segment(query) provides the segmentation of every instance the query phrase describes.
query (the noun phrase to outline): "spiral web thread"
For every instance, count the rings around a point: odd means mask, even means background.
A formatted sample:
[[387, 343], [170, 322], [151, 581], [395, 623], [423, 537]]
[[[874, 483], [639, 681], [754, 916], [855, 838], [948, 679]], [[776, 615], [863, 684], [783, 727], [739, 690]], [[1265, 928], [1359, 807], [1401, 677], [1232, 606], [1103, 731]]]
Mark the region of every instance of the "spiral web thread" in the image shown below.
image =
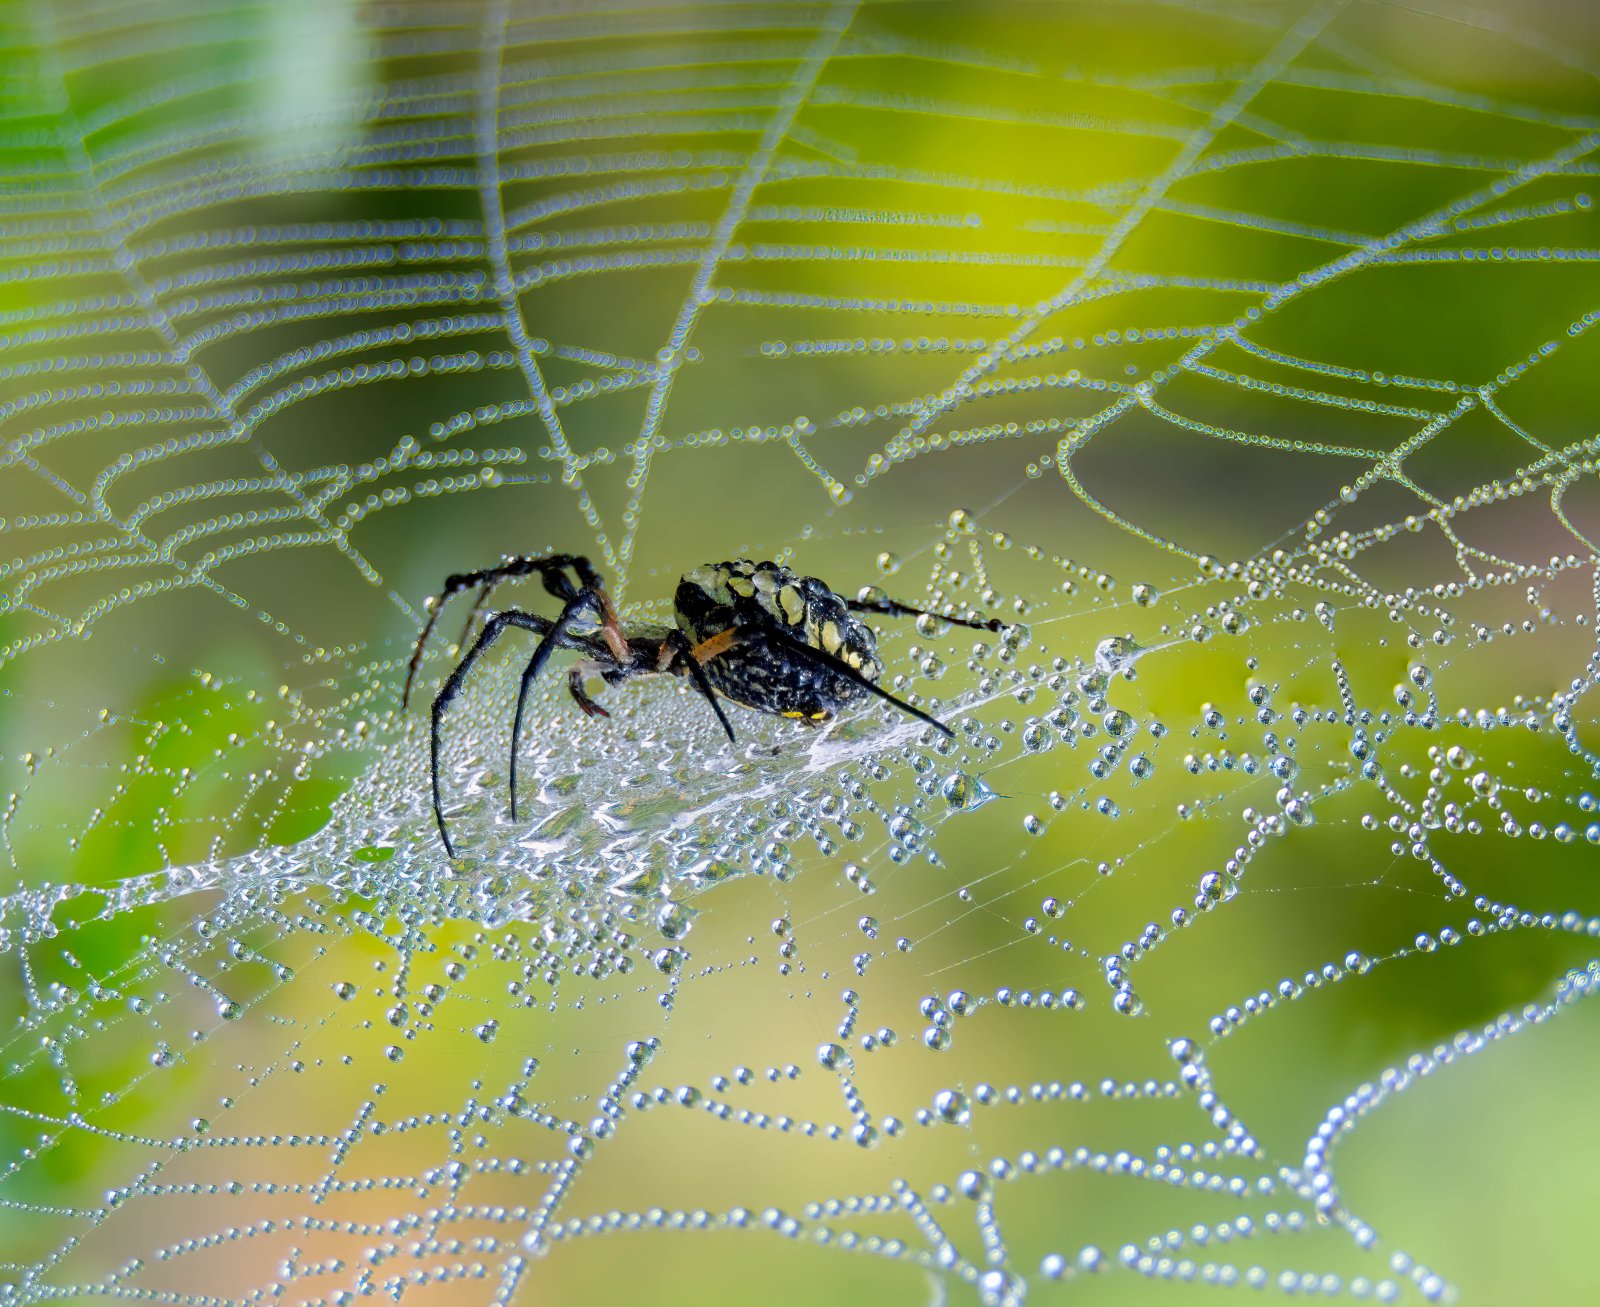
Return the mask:
[[[652, 1288], [698, 1301], [742, 1283], [723, 1238], [760, 1241], [808, 1302], [843, 1253], [863, 1299], [1144, 1294], [1151, 1279], [1390, 1299], [1449, 1296], [1452, 1282], [1342, 1183], [1337, 1154], [1377, 1110], [1553, 1019], [1596, 990], [1593, 848], [1596, 442], [1570, 415], [1599, 303], [1591, 201], [1600, 67], [1575, 43], [1464, 5], [1418, 15], [1353, 4], [1123, 9], [1118, 32], [1174, 32], [1131, 63], [1062, 54], [1076, 10], [1046, 30], [945, 6], [228, 8], [37, 4], [4, 36], [0, 411], [6, 704], [21, 725], [3, 831], [17, 886], [0, 901], [6, 1032], [0, 1067], [0, 1297], [12, 1304], [91, 1294], [178, 1303], [576, 1296], [630, 1239], [695, 1276]], [[612, 722], [582, 731], [558, 687], [536, 698], [525, 819], [505, 817], [503, 745], [516, 665], [488, 665], [450, 718], [444, 783], [465, 857], [446, 865], [431, 826], [424, 729], [394, 708], [420, 578], [478, 562], [443, 549], [484, 513], [538, 511], [552, 548], [585, 543], [622, 593], [662, 594], [639, 538], [660, 517], [713, 521], [742, 476], [764, 550], [797, 564], [825, 549], [906, 599], [1013, 620], [999, 638], [925, 622], [883, 638], [893, 686], [956, 726], [954, 741], [870, 710], [815, 738], [744, 713], [734, 754], [692, 698], [660, 683], [611, 694]], [[1338, 296], [1360, 284], [1390, 313], [1420, 276], [1441, 278], [1502, 354], [1445, 333], [1380, 370]], [[1438, 975], [1425, 1044], [1370, 1066], [1331, 1051], [1284, 1088], [1274, 1049], [1348, 1038], [1367, 1010]], [[912, 464], [969, 479], [990, 506], [955, 510], [941, 529], [851, 526]], [[1243, 506], [1152, 498], [1162, 460], [1202, 447], [1240, 470]], [[262, 666], [147, 685], [132, 669], [192, 665], [198, 629], [267, 649]], [[1525, 95], [1481, 89], [1488, 54], [1526, 65]], [[1347, 166], [1403, 180], [1391, 191], [1336, 204]], [[1354, 106], [1361, 133], [1330, 137], [1307, 105]], [[1225, 239], [1163, 261], [1163, 238], [1199, 230]], [[1326, 190], [1322, 212], [1284, 202], [1307, 177]], [[1188, 542], [1244, 539], [1236, 562]]]

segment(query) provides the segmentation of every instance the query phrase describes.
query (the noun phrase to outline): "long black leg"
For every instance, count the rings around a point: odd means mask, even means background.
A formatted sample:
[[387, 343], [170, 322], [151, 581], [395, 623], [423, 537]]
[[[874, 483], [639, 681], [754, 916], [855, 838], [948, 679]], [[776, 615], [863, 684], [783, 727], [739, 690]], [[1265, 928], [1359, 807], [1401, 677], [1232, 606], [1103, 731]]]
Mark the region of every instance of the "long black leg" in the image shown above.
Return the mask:
[[428, 616], [420, 633], [409, 664], [403, 689], [401, 706], [403, 712], [408, 705], [409, 697], [416, 673], [420, 665], [426, 642], [432, 632], [443, 606], [445, 595], [432, 600], [428, 606]]
[[723, 709], [718, 701], [701, 664], [694, 658], [691, 645], [681, 631], [672, 631], [666, 639], [675, 651], [674, 662], [682, 664], [686, 669], [691, 679], [714, 711], [730, 742], [737, 744], [735, 734]]
[[901, 616], [930, 616], [955, 625], [994, 632], [1000, 632], [1006, 624], [999, 619], [970, 619], [915, 608], [891, 599], [873, 600], [845, 600], [846, 609], [858, 612], [871, 612]]
[[461, 634], [457, 642], [458, 646], [464, 648], [472, 632], [474, 621], [486, 603], [495, 587], [495, 582], [491, 581], [482, 585], [473, 599], [462, 627]]
[[509, 610], [498, 613], [487, 622], [477, 641], [456, 666], [435, 699], [432, 708], [430, 753], [433, 806], [441, 839], [449, 856], [455, 856], [455, 850], [448, 834], [442, 812], [440, 776], [441, 730], [443, 713], [459, 692], [471, 668], [507, 627], [514, 626], [533, 631], [547, 638], [556, 624], [538, 615]]
[[544, 635], [525, 668], [520, 681], [512, 728], [508, 782], [510, 789], [510, 810], [513, 820], [517, 815], [517, 767], [521, 731], [527, 695], [532, 683], [546, 664], [553, 650], [568, 636], [575, 621], [582, 615], [601, 611], [603, 602], [596, 589], [586, 588], [573, 596], [564, 606], [562, 612]]
[[795, 654], [807, 658], [883, 700], [954, 738], [955, 732], [939, 720], [885, 690], [845, 662], [821, 649], [807, 644], [784, 631], [773, 627], [762, 627], [761, 635]]
[[[463, 634], [463, 644], [470, 631], [471, 621], [493, 587], [501, 581], [539, 573], [547, 592], [564, 602], [570, 601], [583, 588], [600, 588], [601, 579], [589, 560], [581, 555], [553, 554], [545, 556], [513, 558], [496, 567], [448, 576], [440, 593], [430, 600], [428, 617], [419, 636], [409, 664], [402, 694], [402, 711], [408, 706], [410, 692], [428, 640], [444, 606], [455, 594], [475, 586], [482, 587]], [[569, 568], [577, 575], [580, 585], [575, 585], [565, 572]]]

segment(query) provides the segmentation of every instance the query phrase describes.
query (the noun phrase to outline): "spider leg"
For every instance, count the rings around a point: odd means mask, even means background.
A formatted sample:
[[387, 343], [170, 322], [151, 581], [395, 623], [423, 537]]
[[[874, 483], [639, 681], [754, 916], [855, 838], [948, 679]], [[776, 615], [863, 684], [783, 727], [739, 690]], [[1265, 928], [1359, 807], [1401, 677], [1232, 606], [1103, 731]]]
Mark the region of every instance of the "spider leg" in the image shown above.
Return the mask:
[[954, 625], [994, 632], [1000, 632], [1006, 624], [998, 619], [969, 619], [942, 613], [936, 613], [912, 607], [891, 599], [873, 600], [845, 600], [845, 608], [857, 612], [872, 612], [900, 616], [930, 616]]
[[[468, 618], [461, 642], [465, 644], [473, 620], [495, 585], [502, 581], [538, 573], [548, 593], [566, 603], [581, 591], [566, 574], [569, 568], [576, 574], [583, 589], [601, 590], [601, 578], [588, 559], [581, 555], [553, 554], [512, 558], [495, 567], [448, 576], [441, 591], [428, 601], [428, 615], [409, 663], [401, 700], [402, 711], [408, 706], [410, 692], [428, 640], [444, 606], [455, 594], [475, 586], [481, 587]], [[622, 649], [627, 649], [608, 597], [605, 604], [616, 638], [622, 640]], [[607, 642], [616, 651], [616, 643], [608, 633]]]
[[808, 659], [916, 718], [934, 727], [953, 739], [955, 732], [938, 719], [897, 697], [867, 678], [849, 664], [819, 648], [805, 643], [780, 629], [769, 627], [760, 630], [763, 636], [792, 653]]
[[487, 601], [495, 586], [495, 582], [491, 580], [484, 583], [479, 589], [470, 606], [457, 645], [464, 649], [471, 634], [475, 620]]
[[533, 681], [544, 667], [555, 648], [571, 636], [571, 628], [580, 616], [600, 610], [604, 601], [597, 589], [585, 587], [571, 597], [554, 623], [549, 626], [522, 673], [513, 721], [508, 780], [510, 792], [510, 809], [513, 819], [517, 816], [517, 762], [526, 697]]
[[401, 706], [403, 712], [408, 705], [409, 697], [416, 673], [420, 665], [426, 643], [436, 623], [446, 595], [431, 598], [427, 606], [428, 616], [419, 635], [408, 666], [402, 693]]
[[667, 637], [667, 644], [674, 650], [673, 663], [683, 667], [697, 688], [712, 708], [731, 743], [737, 743], [734, 731], [705, 674], [701, 660], [682, 632], [674, 630]]
[[607, 669], [607, 664], [596, 660], [584, 660], [572, 666], [568, 674], [568, 684], [569, 692], [580, 708], [587, 716], [609, 718], [610, 714], [604, 707], [587, 694], [584, 688], [584, 681], [587, 676], [600, 674]]
[[619, 664], [626, 665], [632, 660], [632, 649], [624, 631], [612, 600], [599, 573], [588, 559], [581, 555], [554, 555], [541, 562], [542, 566], [570, 568], [578, 579], [579, 588], [572, 587], [564, 572], [543, 571], [546, 588], [557, 597], [569, 601], [579, 593], [590, 593], [597, 599], [601, 628], [601, 635], [612, 656]]
[[434, 811], [441, 839], [449, 856], [455, 857], [455, 848], [449, 837], [442, 811], [440, 780], [441, 727], [444, 711], [456, 697], [472, 667], [508, 626], [516, 626], [539, 633], [547, 641], [556, 624], [537, 615], [508, 610], [496, 614], [486, 623], [478, 639], [456, 666], [433, 702], [432, 711], [430, 746], [432, 797]]

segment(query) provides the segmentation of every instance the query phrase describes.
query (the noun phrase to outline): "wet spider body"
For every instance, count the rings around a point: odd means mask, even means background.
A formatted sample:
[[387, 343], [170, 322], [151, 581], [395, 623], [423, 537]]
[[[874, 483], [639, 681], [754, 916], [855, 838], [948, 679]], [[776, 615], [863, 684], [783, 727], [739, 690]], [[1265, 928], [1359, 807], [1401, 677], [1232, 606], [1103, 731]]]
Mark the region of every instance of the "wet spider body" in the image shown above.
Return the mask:
[[736, 560], [698, 567], [683, 577], [673, 598], [677, 626], [696, 648], [711, 648], [720, 637], [739, 644], [743, 657], [716, 656], [702, 662], [708, 682], [719, 695], [757, 711], [821, 723], [830, 720], [841, 708], [868, 695], [857, 678], [839, 674], [831, 666], [793, 650], [789, 642], [769, 638], [774, 630], [843, 662], [861, 678], [875, 683], [884, 671], [872, 629], [850, 613], [845, 601], [817, 578], [803, 577], [780, 565]]
[[[773, 563], [733, 560], [700, 566], [682, 577], [674, 597], [676, 627], [623, 628], [597, 570], [581, 555], [510, 558], [497, 567], [450, 576], [433, 601], [409, 665], [401, 704], [404, 708], [427, 640], [447, 599], [466, 589], [478, 590], [462, 638], [463, 645], [478, 611], [500, 581], [535, 575], [564, 607], [554, 620], [512, 608], [491, 615], [432, 703], [431, 740], [432, 803], [445, 849], [454, 854], [442, 812], [439, 769], [442, 718], [473, 666], [506, 629], [517, 626], [541, 637], [522, 674], [513, 722], [509, 774], [511, 814], [516, 817], [518, 749], [527, 693], [557, 647], [585, 655], [568, 671], [568, 691], [587, 716], [609, 716], [584, 690], [587, 675], [614, 686], [638, 675], [671, 674], [688, 678], [711, 707], [731, 742], [735, 737], [719, 698], [765, 713], [819, 724], [832, 720], [841, 708], [873, 695], [951, 735], [943, 723], [878, 686], [884, 666], [876, 651], [876, 633], [854, 614], [924, 615], [924, 611], [884, 598], [843, 599], [824, 583]], [[952, 623], [986, 630], [1000, 630], [999, 621], [936, 615]]]

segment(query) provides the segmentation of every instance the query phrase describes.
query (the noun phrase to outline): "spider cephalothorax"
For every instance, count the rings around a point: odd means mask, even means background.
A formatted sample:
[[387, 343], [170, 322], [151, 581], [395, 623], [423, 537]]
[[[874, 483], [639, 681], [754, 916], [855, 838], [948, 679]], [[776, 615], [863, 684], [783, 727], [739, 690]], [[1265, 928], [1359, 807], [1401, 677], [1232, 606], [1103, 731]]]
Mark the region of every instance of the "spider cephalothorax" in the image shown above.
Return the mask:
[[[681, 579], [674, 598], [676, 628], [623, 628], [598, 573], [582, 555], [513, 558], [496, 567], [448, 577], [440, 594], [434, 599], [408, 668], [402, 700], [405, 706], [428, 637], [446, 600], [462, 590], [477, 588], [463, 641], [477, 612], [499, 581], [538, 574], [546, 590], [565, 605], [555, 620], [514, 609], [494, 613], [441, 688], [432, 708], [431, 755], [433, 806], [445, 849], [455, 854], [442, 814], [439, 767], [442, 716], [476, 661], [507, 627], [521, 627], [541, 637], [522, 675], [513, 723], [509, 774], [511, 813], [516, 817], [518, 745], [528, 690], [556, 647], [586, 654], [568, 671], [569, 692], [587, 716], [609, 716], [583, 689], [586, 675], [596, 675], [611, 686], [637, 675], [672, 674], [688, 677], [710, 705], [731, 742], [735, 736], [718, 696], [758, 711], [818, 723], [830, 721], [842, 707], [871, 694], [951, 735], [948, 726], [878, 686], [883, 669], [873, 630], [853, 614], [864, 612], [919, 616], [930, 614], [886, 598], [843, 599], [824, 583], [774, 563], [733, 560], [697, 567]], [[936, 615], [953, 624], [998, 631], [999, 621]]]

